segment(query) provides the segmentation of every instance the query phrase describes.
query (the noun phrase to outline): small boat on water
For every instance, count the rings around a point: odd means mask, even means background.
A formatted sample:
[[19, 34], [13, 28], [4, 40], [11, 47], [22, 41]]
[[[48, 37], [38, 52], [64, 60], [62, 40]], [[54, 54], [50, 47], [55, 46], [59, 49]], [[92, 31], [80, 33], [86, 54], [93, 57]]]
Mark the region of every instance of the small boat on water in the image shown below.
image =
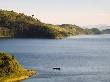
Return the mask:
[[53, 68], [53, 70], [61, 70], [61, 68], [55, 68], [57, 67]]

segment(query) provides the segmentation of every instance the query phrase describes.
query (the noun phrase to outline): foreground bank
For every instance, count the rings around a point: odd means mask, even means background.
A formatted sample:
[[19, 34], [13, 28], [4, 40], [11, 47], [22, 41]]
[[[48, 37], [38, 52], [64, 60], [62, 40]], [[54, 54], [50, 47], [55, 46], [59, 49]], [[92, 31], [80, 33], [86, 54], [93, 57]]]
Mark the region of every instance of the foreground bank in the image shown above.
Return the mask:
[[0, 52], [0, 82], [10, 82], [22, 80], [29, 78], [31, 76], [37, 72], [30, 70], [28, 70], [26, 69], [21, 66], [21, 64], [19, 64], [19, 63], [14, 56], [8, 53]]

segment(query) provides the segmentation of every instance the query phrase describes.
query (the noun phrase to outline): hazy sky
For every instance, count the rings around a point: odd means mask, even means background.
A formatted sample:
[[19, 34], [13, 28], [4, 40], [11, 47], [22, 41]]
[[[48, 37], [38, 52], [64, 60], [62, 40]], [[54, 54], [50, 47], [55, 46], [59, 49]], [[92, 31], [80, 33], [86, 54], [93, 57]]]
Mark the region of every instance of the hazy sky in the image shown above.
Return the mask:
[[58, 24], [64, 24], [62, 23], [70, 24], [85, 25], [91, 25], [102, 24], [106, 24], [110, 25], [110, 0], [0, 0], [0, 8], [2, 9], [13, 10], [18, 12], [22, 12], [26, 14], [31, 15], [33, 14], [39, 19], [43, 22], [47, 23]]

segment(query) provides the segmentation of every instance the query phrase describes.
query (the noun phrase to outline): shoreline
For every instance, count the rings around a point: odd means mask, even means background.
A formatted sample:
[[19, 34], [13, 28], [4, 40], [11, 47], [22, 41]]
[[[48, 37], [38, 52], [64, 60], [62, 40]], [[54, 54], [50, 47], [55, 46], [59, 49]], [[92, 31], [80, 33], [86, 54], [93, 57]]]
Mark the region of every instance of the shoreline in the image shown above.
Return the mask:
[[3, 82], [12, 82], [24, 80], [29, 78], [31, 76], [20, 76], [22, 77], [11, 78], [1, 81]]
[[5, 52], [0, 52], [0, 82], [13, 82], [23, 80], [28, 78], [32, 76], [37, 73], [37, 71], [33, 69], [29, 69], [29, 70], [23, 67], [17, 60], [13, 55], [14, 54], [10, 54]]
[[8, 77], [10, 78], [6, 77], [2, 77], [0, 78], [0, 82], [12, 82], [25, 80], [36, 74], [36, 71], [31, 71], [33, 70], [29, 71], [31, 74], [32, 75], [24, 75], [20, 76], [16, 77], [18, 76], [12, 77]]

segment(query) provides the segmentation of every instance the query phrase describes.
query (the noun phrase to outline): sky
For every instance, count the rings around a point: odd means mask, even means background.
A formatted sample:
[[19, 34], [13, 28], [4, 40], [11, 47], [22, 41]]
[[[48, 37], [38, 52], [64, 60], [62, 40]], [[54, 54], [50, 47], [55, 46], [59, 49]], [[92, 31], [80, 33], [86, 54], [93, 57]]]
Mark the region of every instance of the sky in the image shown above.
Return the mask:
[[57, 24], [74, 24], [82, 26], [89, 25], [94, 25], [103, 24], [110, 25], [110, 0], [0, 0], [0, 9], [11, 10], [13, 10], [17, 12], [24, 13], [27, 15], [33, 15], [33, 14], [41, 21], [46, 23]]

